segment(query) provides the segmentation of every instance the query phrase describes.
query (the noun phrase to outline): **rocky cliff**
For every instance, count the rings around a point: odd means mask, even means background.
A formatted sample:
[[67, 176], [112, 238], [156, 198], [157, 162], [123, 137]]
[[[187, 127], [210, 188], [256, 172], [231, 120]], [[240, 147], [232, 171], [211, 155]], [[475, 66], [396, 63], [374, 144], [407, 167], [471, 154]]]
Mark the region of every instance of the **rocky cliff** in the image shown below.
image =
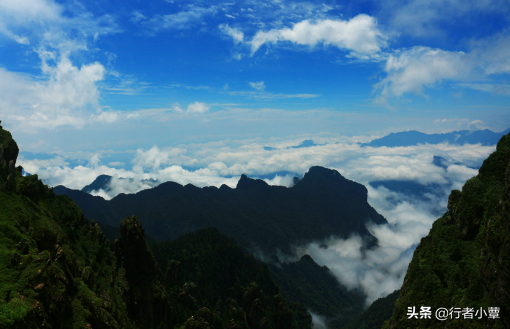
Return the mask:
[[[385, 323], [384, 328], [510, 328], [510, 297], [509, 293], [510, 257], [510, 153], [510, 135], [504, 135], [499, 142], [496, 151], [485, 160], [477, 176], [467, 180], [461, 191], [453, 190], [448, 201], [448, 211], [434, 223], [429, 235], [424, 237], [415, 251], [404, 280], [399, 299], [397, 300], [391, 319]], [[447, 310], [445, 319], [439, 320], [435, 313], [440, 307]], [[422, 307], [431, 307], [431, 315], [429, 319]]]

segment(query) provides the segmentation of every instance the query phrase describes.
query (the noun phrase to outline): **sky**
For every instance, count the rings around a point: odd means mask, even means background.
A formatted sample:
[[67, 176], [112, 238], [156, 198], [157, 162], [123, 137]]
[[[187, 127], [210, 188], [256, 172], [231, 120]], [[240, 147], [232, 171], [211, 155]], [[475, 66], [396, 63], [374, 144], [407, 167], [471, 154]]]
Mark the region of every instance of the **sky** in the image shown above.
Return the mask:
[[[372, 301], [400, 286], [414, 247], [445, 207], [447, 195], [477, 173], [476, 169], [495, 148], [490, 146], [441, 144], [391, 148], [361, 148], [359, 144], [395, 132], [413, 130], [429, 133], [484, 129], [500, 132], [510, 127], [510, 5], [507, 0], [312, 1], [173, 1], [157, 0], [148, 2], [107, 0], [71, 1], [34, 0], [0, 0], [0, 119], [3, 127], [12, 133], [22, 152], [17, 163], [49, 184], [81, 189], [102, 173], [114, 176], [110, 190], [94, 192], [108, 199], [122, 192], [131, 193], [151, 187], [149, 179], [201, 186], [226, 184], [234, 187], [242, 173], [258, 176], [281, 172], [303, 175], [313, 164], [337, 169], [341, 174], [368, 187], [369, 201], [393, 226], [371, 228], [382, 244], [369, 258], [357, 255], [357, 238], [330, 242], [331, 248], [324, 250], [315, 245], [295, 246], [296, 256], [307, 252], [322, 265], [327, 264], [343, 283], [364, 288]], [[368, 184], [378, 180], [401, 180], [439, 186], [440, 194], [428, 194], [418, 199]], [[290, 185], [294, 174], [265, 178], [270, 184]], [[445, 157], [451, 164], [445, 169], [432, 164], [433, 155]], [[291, 148], [311, 138], [317, 146]]]

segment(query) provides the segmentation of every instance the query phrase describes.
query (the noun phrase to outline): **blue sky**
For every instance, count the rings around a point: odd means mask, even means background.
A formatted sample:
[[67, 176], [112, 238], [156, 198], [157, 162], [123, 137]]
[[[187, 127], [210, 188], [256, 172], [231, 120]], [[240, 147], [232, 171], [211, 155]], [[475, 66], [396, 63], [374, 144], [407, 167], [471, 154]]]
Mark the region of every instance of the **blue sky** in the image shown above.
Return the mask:
[[6, 128], [14, 131], [24, 150], [93, 151], [101, 148], [101, 142], [75, 143], [94, 135], [114, 149], [147, 148], [155, 144], [173, 145], [192, 142], [206, 142], [228, 138], [281, 137], [303, 134], [336, 133], [347, 136], [383, 134], [393, 131], [417, 129], [428, 133], [463, 128], [489, 128], [500, 132], [509, 126], [510, 60], [509, 4], [505, 1], [385, 1], [319, 2], [291, 1], [244, 1], [228, 3], [200, 1], [154, 1], [149, 4], [136, 1], [97, 1], [5, 0], [0, 3], [0, 73], [3, 82], [0, 86], [0, 111]]
[[[393, 132], [415, 129], [426, 133], [486, 129], [500, 132], [510, 127], [510, 5], [507, 0], [323, 1], [251, 1], [225, 2], [191, 1], [107, 1], [0, 0], [0, 119], [4, 128], [11, 131], [22, 152], [17, 163], [52, 186], [62, 184], [79, 190], [101, 174], [113, 175], [111, 190], [94, 192], [106, 198], [150, 188], [147, 178], [202, 186], [227, 184], [234, 187], [242, 172], [254, 176], [286, 171], [303, 175], [313, 164], [329, 167], [366, 186], [370, 203], [394, 226], [372, 228], [382, 247], [364, 260], [354, 254], [342, 254], [342, 250], [357, 250], [357, 237], [334, 244], [341, 247], [326, 250], [327, 255], [313, 245], [301, 247], [322, 265], [327, 265], [343, 283], [364, 288], [372, 301], [400, 287], [413, 248], [429, 230], [439, 211], [444, 211], [448, 194], [478, 172], [475, 168], [494, 150], [494, 146], [444, 144], [389, 148], [361, 148], [359, 144]], [[367, 183], [378, 180], [401, 180], [441, 186], [443, 195], [417, 200], [381, 187], [375, 189]], [[433, 156], [445, 157], [451, 165], [444, 169], [433, 164]], [[267, 180], [271, 184], [290, 185], [291, 175]], [[306, 148], [289, 148], [309, 139], [320, 145]]]

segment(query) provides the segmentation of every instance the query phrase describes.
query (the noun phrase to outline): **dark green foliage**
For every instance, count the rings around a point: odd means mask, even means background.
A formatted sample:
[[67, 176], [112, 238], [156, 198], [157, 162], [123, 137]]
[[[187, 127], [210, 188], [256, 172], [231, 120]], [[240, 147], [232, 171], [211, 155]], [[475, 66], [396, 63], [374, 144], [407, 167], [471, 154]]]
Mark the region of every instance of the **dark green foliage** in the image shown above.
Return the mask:
[[371, 304], [370, 307], [348, 324], [341, 329], [380, 329], [387, 320], [391, 317], [395, 303], [400, 294], [400, 290], [397, 290], [385, 297], [378, 299]]
[[[100, 328], [133, 328], [122, 297], [125, 283], [123, 271], [116, 267], [116, 259], [109, 250], [104, 237], [97, 226], [88, 224], [80, 210], [68, 197], [52, 195], [48, 188], [44, 186], [38, 193], [27, 196], [4, 190], [0, 191], [0, 304], [0, 328], [83, 328], [88, 324]], [[16, 181], [19, 191], [23, 192], [24, 187], [34, 184], [42, 186], [32, 178], [17, 176]]]
[[112, 227], [104, 226], [111, 239], [118, 238], [110, 244], [97, 223], [85, 219], [82, 212], [68, 196], [56, 195], [34, 175], [23, 177], [21, 167], [14, 169], [14, 161], [17, 156], [17, 146], [8, 133], [0, 129], [0, 164], [10, 159], [11, 166], [0, 166], [0, 176], [5, 181], [0, 187], [0, 328], [159, 328], [236, 328], [268, 329], [273, 328], [311, 328], [311, 317], [302, 305], [289, 306], [270, 277], [268, 266], [256, 261], [253, 256], [244, 254], [238, 247], [215, 229], [205, 230], [185, 236], [171, 243], [159, 244], [153, 239], [157, 256], [166, 267], [164, 276], [147, 244], [144, 229], [136, 216], [129, 217], [120, 222], [120, 236]]
[[152, 253], [145, 240], [145, 234], [140, 221], [136, 216], [132, 216], [123, 220], [120, 227], [121, 235], [115, 242], [114, 248], [116, 257], [121, 266], [125, 269], [125, 275], [129, 284], [129, 288], [126, 294], [126, 301], [131, 317], [144, 328], [153, 328], [160, 324], [167, 326], [172, 326], [172, 316], [171, 303], [168, 296], [162, 279], [161, 272], [155, 261]]
[[280, 262], [276, 259], [269, 263], [271, 274], [275, 282], [281, 290], [286, 299], [298, 302], [304, 305], [313, 312], [325, 317], [328, 319], [328, 328], [339, 328], [346, 324], [363, 311], [365, 299], [365, 295], [359, 291], [355, 290], [350, 291], [344, 286], [340, 284], [327, 267], [320, 267], [309, 255], [305, 255], [298, 262], [284, 263]]
[[[416, 249], [406, 275], [400, 296], [395, 305], [392, 317], [383, 328], [433, 327], [442, 328], [446, 326], [450, 328], [504, 328], [510, 326], [509, 318], [510, 302], [509, 294], [510, 284], [509, 272], [510, 268], [510, 243], [508, 239], [510, 232], [510, 136], [506, 135], [501, 138], [496, 151], [485, 160], [477, 176], [468, 180], [461, 191], [452, 191], [448, 201], [448, 211], [434, 223], [429, 235], [423, 238], [420, 244]], [[439, 307], [468, 307], [476, 309], [491, 307], [500, 307], [500, 319], [464, 320], [460, 319], [443, 321], [419, 319], [407, 319], [407, 307], [431, 306], [434, 311]]]
[[[172, 291], [178, 296], [178, 301], [185, 307], [176, 309], [176, 318], [178, 322], [189, 318], [198, 309], [202, 307], [219, 312], [218, 321], [222, 322], [224, 327], [228, 327], [231, 320], [242, 327], [247, 326], [258, 328], [265, 325], [269, 328], [275, 328], [276, 314], [282, 317], [281, 321], [285, 321], [289, 309], [291, 326], [294, 320], [294, 328], [311, 328], [311, 317], [302, 305], [288, 306], [287, 302], [276, 311], [274, 297], [279, 293], [278, 288], [272, 280], [268, 266], [255, 260], [253, 256], [246, 254], [232, 241], [222, 234], [215, 228], [207, 228], [181, 236], [177, 240], [150, 244], [155, 258], [159, 264], [167, 264], [162, 270], [166, 275], [166, 281]], [[195, 320], [194, 325], [198, 325], [199, 321]], [[181, 282], [187, 282], [183, 287]]]
[[277, 248], [290, 254], [290, 245], [323, 239], [332, 235], [347, 237], [354, 231], [365, 237], [372, 245], [376, 242], [365, 227], [367, 219], [379, 224], [387, 221], [367, 203], [367, 191], [364, 186], [342, 177], [337, 171], [319, 167], [313, 167], [294, 187], [270, 186], [263, 181], [251, 179], [243, 175], [234, 190], [225, 186], [199, 188], [189, 184], [185, 186], [172, 182], [166, 182], [156, 187], [133, 194], [121, 194], [109, 201], [80, 192], [60, 187], [55, 188], [56, 194], [67, 194], [81, 207], [87, 217], [117, 227], [121, 220], [136, 213], [149, 234], [160, 241], [176, 239], [181, 235], [203, 228], [215, 226], [224, 234], [235, 239], [240, 246], [247, 248], [256, 247], [267, 253], [272, 253]]

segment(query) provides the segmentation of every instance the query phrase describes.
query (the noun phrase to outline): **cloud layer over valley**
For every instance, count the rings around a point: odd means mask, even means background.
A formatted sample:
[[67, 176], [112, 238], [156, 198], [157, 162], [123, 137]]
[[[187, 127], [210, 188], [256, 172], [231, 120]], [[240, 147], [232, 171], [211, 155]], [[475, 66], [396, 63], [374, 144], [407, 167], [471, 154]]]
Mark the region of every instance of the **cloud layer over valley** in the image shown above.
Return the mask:
[[[369, 141], [372, 137], [330, 137], [310, 136], [316, 146], [295, 148], [305, 139], [281, 140], [229, 140], [200, 144], [181, 145], [174, 147], [154, 147], [129, 153], [131, 168], [116, 168], [105, 164], [117, 160], [112, 152], [58, 155], [50, 159], [27, 159], [21, 154], [19, 161], [27, 173], [36, 173], [50, 186], [63, 185], [69, 188], [80, 189], [102, 174], [113, 176], [108, 189], [90, 192], [108, 199], [120, 193], [134, 193], [166, 181], [172, 181], [199, 186], [218, 186], [225, 184], [234, 188], [242, 173], [255, 177], [263, 177], [271, 185], [291, 186], [294, 175], [303, 176], [311, 166], [318, 165], [338, 170], [344, 177], [363, 184], [368, 188], [368, 202], [389, 221], [389, 225], [368, 227], [372, 234], [378, 238], [380, 247], [364, 252], [360, 252], [361, 240], [357, 235], [345, 240], [338, 240], [333, 237], [326, 241], [318, 241], [305, 246], [295, 246], [295, 258], [281, 255], [284, 260], [295, 260], [307, 253], [319, 264], [328, 266], [338, 279], [348, 287], [364, 289], [368, 303], [391, 292], [400, 287], [413, 251], [422, 236], [427, 234], [434, 220], [445, 211], [448, 193], [453, 189], [460, 189], [465, 181], [476, 174], [481, 163], [495, 148], [494, 146], [441, 144], [404, 147], [360, 147], [360, 143]], [[413, 182], [413, 193], [395, 188], [390, 184], [374, 185], [369, 182]], [[433, 163], [434, 156], [442, 157], [448, 162], [442, 167]]]

